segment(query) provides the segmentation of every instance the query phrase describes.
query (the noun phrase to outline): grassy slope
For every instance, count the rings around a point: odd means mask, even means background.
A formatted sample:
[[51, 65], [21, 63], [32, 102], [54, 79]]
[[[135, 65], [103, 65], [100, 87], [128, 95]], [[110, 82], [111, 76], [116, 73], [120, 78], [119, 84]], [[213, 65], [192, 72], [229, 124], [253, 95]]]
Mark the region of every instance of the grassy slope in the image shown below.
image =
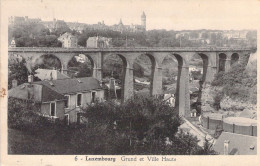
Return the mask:
[[55, 133], [46, 131], [47, 132], [43, 132], [38, 135], [24, 132], [19, 130], [9, 128], [8, 131], [8, 153], [11, 154], [56, 154], [61, 153], [65, 154], [68, 148], [68, 144], [64, 144], [63, 140], [61, 140], [55, 136]]

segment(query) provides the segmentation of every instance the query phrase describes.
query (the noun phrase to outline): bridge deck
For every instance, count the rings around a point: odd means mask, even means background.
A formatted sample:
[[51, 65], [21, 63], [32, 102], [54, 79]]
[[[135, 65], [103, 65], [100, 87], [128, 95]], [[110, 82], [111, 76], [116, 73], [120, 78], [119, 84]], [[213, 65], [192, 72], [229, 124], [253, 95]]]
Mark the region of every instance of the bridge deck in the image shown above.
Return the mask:
[[239, 47], [121, 47], [101, 48], [83, 48], [85, 47], [79, 48], [69, 48], [49, 47], [9, 47], [7, 52], [74, 52], [72, 53], [81, 52], [195, 52], [213, 52], [211, 51], [217, 52], [238, 51], [250, 51], [255, 49], [257, 48]]

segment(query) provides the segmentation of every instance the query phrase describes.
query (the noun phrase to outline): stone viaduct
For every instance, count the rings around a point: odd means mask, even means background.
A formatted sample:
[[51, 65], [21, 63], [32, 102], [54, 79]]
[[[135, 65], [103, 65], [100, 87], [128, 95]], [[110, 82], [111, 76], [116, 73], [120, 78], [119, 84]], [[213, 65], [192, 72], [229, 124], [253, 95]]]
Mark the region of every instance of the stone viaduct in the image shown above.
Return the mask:
[[15, 47], [17, 48], [9, 48], [8, 52], [9, 56], [15, 55], [19, 55], [26, 59], [27, 63], [33, 64], [39, 57], [51, 54], [57, 57], [61, 62], [63, 70], [67, 70], [69, 61], [76, 55], [83, 54], [87, 56], [92, 64], [93, 76], [101, 81], [102, 77], [103, 61], [105, 56], [113, 54], [118, 56], [122, 59], [124, 68], [123, 72], [122, 89], [122, 96], [124, 101], [133, 96], [134, 92], [133, 69], [134, 60], [141, 55], [147, 55], [150, 59], [152, 63], [152, 77], [150, 89], [150, 95], [162, 94], [162, 62], [166, 56], [175, 57], [178, 62], [178, 72], [176, 94], [176, 107], [180, 115], [183, 116], [189, 114], [190, 108], [189, 78], [189, 64], [193, 55], [197, 54], [203, 59], [203, 75], [202, 80], [203, 84], [210, 83], [213, 79], [215, 74], [220, 71], [228, 71], [233, 64], [243, 61], [247, 63], [250, 53], [255, 49], [247, 48], [208, 47], [197, 47], [163, 48], [159, 47], [137, 48], [46, 48]]

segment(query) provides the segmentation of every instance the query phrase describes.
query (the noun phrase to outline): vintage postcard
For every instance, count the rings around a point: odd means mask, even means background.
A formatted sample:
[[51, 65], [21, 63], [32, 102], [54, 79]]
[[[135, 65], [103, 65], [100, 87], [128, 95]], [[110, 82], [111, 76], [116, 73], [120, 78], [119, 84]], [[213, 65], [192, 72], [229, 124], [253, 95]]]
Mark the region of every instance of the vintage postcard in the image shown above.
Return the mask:
[[1, 166], [11, 166], [102, 165], [215, 165], [234, 166], [243, 165], [260, 165], [259, 148], [259, 122], [257, 77], [259, 73], [257, 67], [260, 21], [260, 0], [252, 0], [115, 0], [0, 0], [1, 30], [0, 83], [1, 133]]

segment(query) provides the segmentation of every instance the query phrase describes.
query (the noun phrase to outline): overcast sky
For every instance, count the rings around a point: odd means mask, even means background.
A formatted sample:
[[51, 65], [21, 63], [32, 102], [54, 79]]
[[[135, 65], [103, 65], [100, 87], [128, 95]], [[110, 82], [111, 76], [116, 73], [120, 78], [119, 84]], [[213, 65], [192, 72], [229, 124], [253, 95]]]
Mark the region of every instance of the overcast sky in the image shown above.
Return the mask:
[[187, 29], [256, 29], [260, 22], [260, 0], [220, 0], [216, 1], [210, 0], [134, 0], [53, 0], [3, 0], [2, 5], [6, 16], [28, 16], [32, 18], [40, 18], [43, 20], [61, 19], [67, 21], [76, 21], [84, 23], [93, 24], [98, 22], [104, 20], [105, 24], [110, 25], [117, 24], [122, 17], [123, 24], [140, 24], [142, 11], [146, 12], [147, 20], [147, 30], [154, 29], [180, 30]]

